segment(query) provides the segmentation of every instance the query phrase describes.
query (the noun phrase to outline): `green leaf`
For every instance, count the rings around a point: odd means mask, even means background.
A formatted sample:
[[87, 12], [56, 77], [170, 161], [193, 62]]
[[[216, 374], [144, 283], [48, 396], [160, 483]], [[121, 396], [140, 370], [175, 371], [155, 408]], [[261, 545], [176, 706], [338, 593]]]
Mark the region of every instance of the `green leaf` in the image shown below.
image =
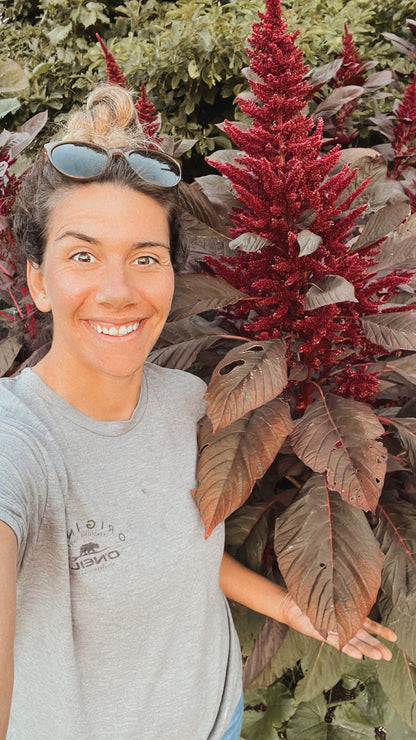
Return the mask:
[[267, 403], [280, 394], [287, 384], [286, 344], [284, 340], [280, 340], [246, 342], [242, 345], [230, 350], [214, 370], [205, 397], [208, 403], [207, 414], [213, 425], [213, 432], [232, 423], [249, 412]]
[[416, 669], [404, 652], [394, 645], [387, 643], [393, 655], [391, 662], [381, 661], [377, 664], [377, 669], [379, 680], [385, 693], [396, 712], [400, 715], [413, 730], [416, 730]]
[[5, 116], [9, 113], [14, 112], [21, 106], [17, 98], [9, 98], [5, 99], [0, 99], [0, 118]]
[[317, 630], [326, 638], [329, 631], [338, 633], [341, 647], [356, 634], [375, 601], [380, 586], [382, 565], [384, 560], [368, 523], [362, 511], [345, 503], [338, 495], [328, 490], [323, 475], [312, 475], [300, 492], [299, 496], [277, 520], [275, 532], [275, 550], [279, 566], [289, 592], [303, 613], [307, 615]]
[[29, 85], [29, 81], [22, 67], [17, 63], [10, 59], [3, 60], [5, 61], [0, 61], [0, 94], [9, 93], [14, 93], [23, 90]]
[[357, 707], [351, 704], [345, 702], [341, 705], [336, 707], [333, 719], [331, 725], [331, 730], [329, 736], [330, 740], [374, 740], [375, 734], [374, 725], [367, 723], [363, 717]]
[[52, 46], [57, 46], [63, 42], [68, 36], [71, 32], [73, 27], [71, 22], [64, 26], [57, 26], [50, 31], [46, 34], [48, 37]]
[[355, 700], [355, 704], [357, 708], [368, 723], [374, 726], [384, 726], [394, 718], [394, 711], [388, 701], [386, 695], [378, 681], [373, 679], [366, 682], [363, 690], [359, 692]]
[[296, 703], [288, 689], [283, 684], [279, 682], [267, 690], [262, 698], [266, 708], [264, 712], [258, 711], [254, 713], [244, 712], [243, 725], [241, 733], [241, 737], [245, 740], [279, 740], [279, 736], [278, 732], [286, 721], [292, 716], [296, 708]]
[[287, 740], [324, 740], [330, 737], [329, 733], [330, 725], [324, 722], [328, 707], [324, 698], [321, 694], [313, 701], [306, 703], [301, 703], [298, 707], [294, 715], [289, 720], [286, 732]]

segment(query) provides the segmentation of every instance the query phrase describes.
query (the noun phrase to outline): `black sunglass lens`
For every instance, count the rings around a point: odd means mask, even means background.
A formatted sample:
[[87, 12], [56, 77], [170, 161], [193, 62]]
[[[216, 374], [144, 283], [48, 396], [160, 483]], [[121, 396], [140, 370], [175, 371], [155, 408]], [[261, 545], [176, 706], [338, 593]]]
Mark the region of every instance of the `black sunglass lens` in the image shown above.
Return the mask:
[[65, 143], [55, 147], [52, 151], [50, 157], [53, 164], [61, 173], [71, 177], [85, 179], [99, 175], [105, 169], [107, 162], [107, 156], [105, 152], [83, 145], [79, 145], [71, 143]]
[[159, 155], [154, 151], [146, 153], [132, 152], [128, 155], [130, 164], [136, 173], [144, 180], [151, 183], [157, 184], [163, 187], [172, 187], [180, 182], [180, 167], [175, 162], [167, 160], [163, 155]]

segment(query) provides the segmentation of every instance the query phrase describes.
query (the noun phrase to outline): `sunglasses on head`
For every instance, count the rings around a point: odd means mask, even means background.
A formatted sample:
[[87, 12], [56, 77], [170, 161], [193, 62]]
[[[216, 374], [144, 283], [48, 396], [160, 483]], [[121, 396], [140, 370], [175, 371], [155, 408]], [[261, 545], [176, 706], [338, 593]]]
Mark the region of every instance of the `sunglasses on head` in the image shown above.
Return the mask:
[[113, 156], [121, 156], [127, 161], [134, 172], [144, 181], [164, 187], [174, 187], [181, 181], [181, 167], [176, 160], [161, 151], [141, 149], [108, 149], [99, 145], [82, 142], [59, 141], [46, 143], [44, 147], [44, 156], [59, 173], [73, 180], [84, 181], [92, 180], [99, 177], [106, 169]]

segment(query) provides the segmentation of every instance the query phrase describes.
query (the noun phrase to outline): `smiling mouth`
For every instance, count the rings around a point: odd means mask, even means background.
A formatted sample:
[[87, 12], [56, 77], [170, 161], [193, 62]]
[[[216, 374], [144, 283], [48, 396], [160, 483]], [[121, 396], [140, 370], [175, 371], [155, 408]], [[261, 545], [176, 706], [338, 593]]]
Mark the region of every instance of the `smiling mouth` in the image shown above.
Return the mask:
[[117, 336], [121, 337], [132, 333], [136, 331], [140, 324], [140, 321], [132, 323], [118, 326], [112, 325], [107, 325], [89, 322], [91, 327], [98, 333], [113, 336]]

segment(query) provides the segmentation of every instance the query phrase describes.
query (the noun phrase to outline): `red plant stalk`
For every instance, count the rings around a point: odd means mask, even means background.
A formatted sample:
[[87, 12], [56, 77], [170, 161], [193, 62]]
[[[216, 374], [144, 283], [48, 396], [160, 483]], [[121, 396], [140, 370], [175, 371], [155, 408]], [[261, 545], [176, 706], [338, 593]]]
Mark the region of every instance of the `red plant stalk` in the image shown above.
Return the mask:
[[[406, 278], [393, 273], [368, 285], [368, 268], [374, 264], [375, 246], [353, 252], [346, 244], [350, 230], [363, 207], [348, 210], [365, 183], [341, 202], [342, 195], [355, 175], [346, 168], [335, 174], [330, 174], [339, 157], [338, 146], [321, 155], [322, 123], [316, 125], [304, 112], [308, 91], [302, 54], [295, 44], [297, 33], [289, 33], [282, 17], [279, 0], [267, 0], [265, 14], [259, 14], [260, 21], [254, 24], [248, 50], [253, 78], [250, 82], [253, 99], [239, 99], [240, 108], [253, 119], [250, 128], [243, 130], [229, 121], [225, 122], [224, 129], [242, 153], [234, 163], [211, 163], [223, 174], [229, 178], [242, 205], [231, 215], [235, 225], [230, 234], [234, 238], [247, 232], [266, 238], [269, 243], [260, 251], [247, 253], [240, 250], [233, 257], [205, 258], [212, 269], [251, 298], [224, 309], [223, 315], [229, 328], [253, 339], [266, 340], [283, 336], [288, 340], [288, 366], [301, 362], [308, 368], [310, 378], [321, 383], [331, 383], [335, 392], [361, 400], [372, 400], [377, 381], [362, 370], [368, 361], [385, 350], [368, 341], [362, 329], [359, 317], [376, 313]], [[341, 276], [353, 285], [356, 301], [333, 303], [311, 310], [304, 310], [305, 295], [310, 287], [329, 275]], [[303, 228], [302, 223], [311, 213], [314, 219], [307, 228], [323, 240], [314, 253], [301, 256], [297, 238]], [[336, 382], [330, 379], [330, 372], [340, 366]]]
[[394, 177], [397, 178], [402, 171], [412, 164], [416, 159], [416, 73], [406, 89], [402, 100], [397, 108], [396, 115], [396, 122], [393, 131], [393, 137], [392, 146], [395, 154], [394, 161]]
[[[364, 75], [363, 75], [365, 64], [361, 59], [359, 51], [354, 41], [353, 36], [349, 32], [346, 24], [344, 24], [343, 48], [340, 56], [342, 60], [342, 64], [332, 81], [331, 85], [334, 89], [348, 85], [362, 85], [364, 81]], [[348, 145], [353, 138], [357, 135], [356, 129], [350, 134], [345, 134], [344, 129], [345, 122], [353, 113], [357, 104], [357, 98], [344, 105], [337, 113], [335, 117], [336, 133], [336, 140], [344, 145]]]

